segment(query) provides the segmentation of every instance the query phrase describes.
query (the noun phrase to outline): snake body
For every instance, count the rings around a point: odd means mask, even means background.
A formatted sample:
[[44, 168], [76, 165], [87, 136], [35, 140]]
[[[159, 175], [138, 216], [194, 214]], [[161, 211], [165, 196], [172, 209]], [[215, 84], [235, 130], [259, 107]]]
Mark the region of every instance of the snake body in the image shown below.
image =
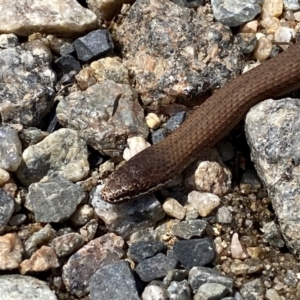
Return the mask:
[[192, 161], [196, 159], [201, 149], [211, 147], [228, 133], [245, 115], [250, 108], [263, 100], [273, 97], [278, 97], [300, 88], [300, 43], [291, 46], [285, 51], [255, 68], [234, 79], [217, 91], [202, 104], [182, 125], [163, 141], [140, 152], [113, 173], [102, 190], [102, 198], [111, 203], [119, 203], [132, 200], [138, 196], [150, 193], [157, 190], [180, 174]]

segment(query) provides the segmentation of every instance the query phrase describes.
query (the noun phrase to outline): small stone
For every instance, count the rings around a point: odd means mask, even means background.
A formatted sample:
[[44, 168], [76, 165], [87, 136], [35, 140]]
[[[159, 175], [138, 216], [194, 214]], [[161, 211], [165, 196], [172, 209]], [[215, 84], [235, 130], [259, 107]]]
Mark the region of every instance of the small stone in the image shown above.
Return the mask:
[[169, 295], [169, 299], [172, 300], [176, 300], [180, 299], [183, 300], [187, 300], [191, 299], [191, 289], [187, 281], [188, 280], [184, 280], [179, 282], [177, 281], [172, 281], [168, 287], [167, 290]]
[[124, 1], [114, 0], [89, 0], [87, 1], [89, 9], [93, 11], [98, 17], [99, 19], [103, 19], [107, 21], [111, 21], [121, 10]]
[[287, 11], [296, 11], [300, 10], [300, 5], [298, 1], [299, 0], [283, 0], [284, 9]]
[[219, 208], [216, 215], [216, 219], [218, 223], [225, 224], [230, 224], [232, 221], [232, 214], [228, 207], [223, 206]]
[[167, 198], [163, 205], [163, 208], [166, 214], [170, 216], [180, 220], [184, 219], [186, 211], [186, 209], [175, 199], [171, 198]]
[[139, 263], [135, 270], [137, 274], [138, 274], [142, 281], [147, 282], [149, 282], [156, 279], [160, 279], [167, 275], [168, 271], [169, 271], [176, 268], [178, 263], [177, 259], [170, 258], [165, 255], [161, 253], [158, 254], [150, 258], [144, 260]]
[[274, 40], [276, 43], [289, 44], [294, 37], [295, 39], [295, 31], [293, 28], [285, 27], [280, 27], [275, 31]]
[[29, 127], [31, 128], [23, 128], [23, 129], [19, 134], [19, 136], [21, 140], [24, 147], [24, 148], [28, 148], [29, 146], [34, 145], [40, 142], [46, 137], [50, 134], [49, 133], [34, 127]]
[[154, 113], [149, 113], [146, 117], [145, 119], [147, 124], [149, 128], [153, 129], [157, 129], [161, 124], [161, 121], [158, 116]]
[[[0, 168], [1, 168], [7, 171], [12, 171], [12, 172], [16, 171], [19, 166], [21, 162], [22, 145], [21, 144], [20, 140], [17, 133], [13, 128], [6, 126], [0, 126], [0, 137], [1, 141], [0, 148]], [[1, 114], [1, 101], [0, 103], [0, 116]]]
[[84, 237], [86, 241], [89, 241], [93, 239], [97, 231], [98, 227], [98, 221], [95, 219], [93, 219], [88, 222], [81, 228], [80, 229], [80, 234]]
[[128, 299], [137, 300], [139, 299], [134, 278], [131, 270], [127, 262], [123, 261], [118, 261], [99, 268], [91, 278], [89, 283], [90, 295], [90, 300], [121, 300]]
[[0, 37], [0, 48], [4, 48], [14, 47], [18, 45], [18, 38], [15, 34], [9, 33], [11, 34], [1, 34]]
[[12, 226], [17, 226], [22, 224], [26, 221], [27, 217], [25, 214], [17, 214], [13, 216], [12, 216], [9, 221], [9, 225]]
[[73, 44], [67, 43], [63, 43], [59, 48], [59, 54], [62, 56], [70, 55], [74, 53], [74, 51], [75, 51], [73, 46], [71, 45]]
[[171, 233], [176, 236], [180, 238], [187, 239], [189, 239], [193, 237], [202, 237], [207, 228], [208, 224], [206, 221], [202, 220], [190, 220], [188, 221], [183, 221], [176, 224], [171, 228]]
[[59, 258], [69, 256], [82, 247], [85, 242], [84, 238], [79, 234], [77, 233], [69, 233], [64, 235], [54, 238], [51, 243], [51, 247], [55, 250], [56, 254]]
[[145, 288], [142, 294], [142, 300], [167, 300], [169, 299], [166, 290], [161, 287], [153, 285], [150, 285]]
[[224, 297], [229, 295], [230, 294], [229, 291], [226, 286], [216, 283], [203, 283], [199, 288], [197, 293], [194, 298], [194, 300], [201, 300], [208, 299], [206, 300], [213, 299], [224, 299]]
[[138, 153], [151, 146], [151, 144], [147, 142], [144, 138], [136, 136], [137, 137], [132, 137], [127, 139], [127, 141], [128, 147], [124, 149], [123, 158], [128, 161], [130, 159]]
[[265, 294], [265, 288], [263, 282], [259, 278], [247, 282], [243, 284], [241, 288], [240, 287], [240, 292], [243, 298], [246, 299], [263, 299], [263, 298]]
[[263, 2], [262, 11], [262, 19], [264, 19], [268, 17], [278, 17], [282, 14], [283, 10], [283, 1], [281, 0], [266, 0]]
[[196, 266], [202, 266], [206, 265], [210, 263], [214, 260], [216, 255], [212, 239], [210, 238], [205, 238], [201, 239], [185, 240], [175, 242], [174, 247], [173, 245], [173, 250], [176, 256], [181, 263], [185, 268], [190, 269]]
[[164, 243], [163, 242], [155, 241], [141, 241], [131, 245], [128, 249], [128, 254], [129, 258], [130, 258], [136, 262], [139, 262], [147, 258], [152, 257], [158, 253], [160, 253], [166, 251], [166, 247]]
[[166, 276], [163, 280], [163, 284], [166, 286], [169, 286], [172, 281], [182, 281], [187, 278], [188, 274], [188, 271], [186, 270], [182, 270], [176, 269], [168, 272]]
[[84, 36], [77, 39], [72, 44], [77, 54], [78, 60], [85, 62], [99, 58], [105, 55], [113, 50], [113, 42], [109, 32], [105, 29], [100, 29], [93, 31]]
[[232, 236], [231, 245], [231, 250], [232, 258], [243, 259], [247, 258], [248, 256], [248, 255], [242, 246], [239, 240], [238, 234], [236, 233], [235, 232]]
[[70, 218], [71, 222], [76, 226], [81, 226], [85, 224], [92, 219], [94, 215], [94, 211], [92, 207], [86, 204], [82, 205], [79, 205], [76, 210], [72, 215]]
[[58, 260], [54, 250], [50, 247], [46, 246], [43, 246], [33, 254], [30, 259], [24, 260], [20, 265], [20, 272], [21, 274], [25, 274], [29, 272], [41, 272], [46, 271], [52, 268], [58, 268], [59, 266]]
[[252, 21], [248, 22], [245, 24], [241, 26], [241, 32], [246, 33], [257, 33], [258, 23], [257, 19]]
[[269, 39], [265, 37], [262, 37], [258, 40], [257, 45], [253, 53], [255, 58], [260, 61], [263, 61], [269, 58], [272, 48], [272, 43]]
[[7, 182], [10, 178], [10, 174], [6, 171], [4, 169], [0, 168], [0, 185], [2, 185]]
[[236, 259], [230, 264], [230, 271], [236, 275], [247, 275], [256, 273], [261, 272], [264, 268], [264, 266], [261, 260], [260, 259], [256, 259], [248, 258], [250, 259], [246, 259], [243, 261]]
[[218, 142], [216, 146], [222, 158], [223, 162], [226, 162], [230, 160], [234, 157], [235, 153], [235, 152], [231, 143], [230, 143], [225, 140], [220, 140], [222, 141]]
[[203, 5], [204, 1], [205, 0], [173, 0], [171, 1], [175, 3], [175, 4], [180, 5], [184, 7], [192, 8], [196, 8], [200, 6], [201, 5]]
[[15, 205], [14, 199], [9, 195], [1, 188], [0, 189], [0, 208], [1, 206], [0, 215], [0, 227], [7, 224], [9, 221], [14, 211]]
[[243, 174], [240, 183], [240, 189], [242, 193], [247, 194], [256, 193], [262, 186], [260, 179], [259, 179], [257, 174], [254, 170], [248, 169]]
[[277, 227], [274, 221], [270, 221], [272, 222], [267, 223], [263, 226], [262, 230], [264, 233], [264, 238], [268, 240], [268, 241], [272, 246], [277, 248], [281, 248], [285, 246], [285, 243], [283, 239], [279, 229]]
[[24, 253], [24, 250], [23, 245], [21, 241], [18, 236], [14, 233], [8, 233], [8, 234], [1, 236], [0, 237], [0, 270], [12, 270], [18, 268], [19, 266], [22, 261], [22, 257]]
[[184, 111], [176, 113], [174, 116], [173, 116], [167, 121], [166, 126], [167, 130], [171, 131], [172, 133], [175, 130], [185, 121], [186, 117], [186, 112]]
[[220, 205], [220, 198], [217, 196], [213, 194], [209, 193], [202, 193], [197, 191], [193, 191], [188, 194], [188, 198], [187, 202], [193, 206], [196, 210], [198, 210], [200, 216], [205, 217], [209, 215], [214, 209]]
[[89, 282], [94, 273], [100, 268], [119, 260], [124, 254], [123, 248], [124, 244], [124, 240], [113, 233], [108, 233], [89, 242], [69, 258], [68, 262], [63, 267], [62, 278], [67, 290], [78, 297], [81, 297], [87, 294], [89, 290]]
[[76, 71], [76, 72], [81, 70], [81, 66], [79, 62], [71, 55], [60, 56], [56, 61], [55, 59], [55, 65], [61, 69], [65, 74], [70, 72], [72, 71]]
[[0, 275], [0, 294], [2, 300], [11, 300], [13, 295], [13, 300], [23, 300], [27, 299], [34, 300], [58, 300], [54, 292], [55, 291], [50, 290], [49, 286], [46, 282], [30, 276], [12, 275]]
[[164, 128], [159, 128], [159, 129], [152, 132], [151, 135], [151, 139], [153, 144], [157, 144], [158, 143], [165, 139], [167, 135], [167, 130]]
[[294, 13], [295, 20], [299, 22], [300, 20], [300, 11]]
[[281, 296], [279, 296], [279, 295], [275, 289], [268, 289], [266, 292], [266, 296], [265, 294], [266, 299], [271, 300], [282, 300]]

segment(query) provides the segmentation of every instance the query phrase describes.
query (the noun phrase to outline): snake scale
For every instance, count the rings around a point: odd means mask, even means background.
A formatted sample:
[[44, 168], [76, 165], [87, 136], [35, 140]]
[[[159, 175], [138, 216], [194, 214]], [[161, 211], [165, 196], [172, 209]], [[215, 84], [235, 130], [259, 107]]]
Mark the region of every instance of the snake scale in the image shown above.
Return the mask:
[[133, 157], [111, 175], [102, 191], [102, 198], [111, 203], [121, 203], [155, 191], [177, 176], [193, 161], [197, 158], [200, 149], [211, 147], [228, 133], [245, 115], [250, 108], [263, 100], [273, 97], [278, 97], [300, 88], [300, 44], [293, 44], [285, 51], [255, 68], [234, 79], [217, 91], [198, 108], [193, 113], [178, 129], [161, 142], [144, 150]]

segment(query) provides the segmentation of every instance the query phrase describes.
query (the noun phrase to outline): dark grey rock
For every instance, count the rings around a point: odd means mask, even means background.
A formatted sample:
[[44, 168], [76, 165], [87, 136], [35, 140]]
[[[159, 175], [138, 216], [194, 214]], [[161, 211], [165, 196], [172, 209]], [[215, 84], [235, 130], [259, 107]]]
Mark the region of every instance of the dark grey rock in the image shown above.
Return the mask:
[[176, 113], [173, 117], [172, 115], [168, 121], [167, 120], [166, 127], [171, 132], [177, 129], [184, 121], [186, 117], [186, 112], [184, 111]]
[[22, 146], [20, 140], [16, 131], [8, 126], [0, 126], [0, 141], [1, 139], [0, 148], [0, 168], [1, 168], [7, 171], [16, 171], [19, 166], [21, 162]]
[[218, 283], [227, 287], [230, 293], [232, 293], [233, 287], [233, 279], [220, 273], [217, 271], [209, 268], [203, 267], [193, 267], [190, 271], [188, 281], [192, 288], [194, 293], [196, 293], [201, 285], [205, 283]]
[[156, 130], [151, 133], [151, 139], [153, 144], [157, 144], [158, 143], [165, 139], [167, 135], [167, 132], [165, 128], [160, 128]]
[[24, 300], [28, 299], [33, 300], [56, 300], [58, 299], [53, 291], [51, 291], [47, 283], [36, 278], [30, 276], [14, 275], [0, 275], [0, 290], [1, 300]]
[[173, 281], [182, 281], [187, 278], [188, 274], [188, 271], [186, 270], [182, 270], [177, 269], [169, 271], [163, 280], [163, 284], [164, 282], [165, 286], [169, 286], [169, 284]]
[[248, 194], [257, 192], [262, 186], [261, 182], [257, 175], [257, 174], [254, 170], [248, 169], [243, 173], [241, 180], [240, 181], [240, 188], [242, 192], [243, 193]]
[[180, 262], [185, 268], [190, 269], [196, 266], [204, 266], [210, 263], [212, 263], [215, 258], [216, 254], [213, 242], [211, 238], [204, 238], [202, 239], [198, 239], [178, 241], [174, 243], [173, 250], [174, 252]]
[[139, 263], [136, 268], [135, 271], [144, 282], [149, 282], [155, 279], [159, 279], [162, 278], [167, 275], [168, 271], [175, 269], [178, 263], [177, 259], [172, 259], [161, 253], [158, 254], [150, 258], [144, 260]]
[[145, 259], [153, 256], [157, 254], [158, 253], [163, 252], [166, 250], [166, 246], [163, 242], [155, 241], [141, 241], [131, 245], [128, 249], [128, 256], [133, 260], [137, 262], [139, 262]]
[[22, 224], [26, 221], [27, 217], [25, 214], [17, 214], [13, 216], [12, 216], [9, 221], [9, 225], [12, 226], [17, 226]]
[[85, 194], [83, 190], [80, 186], [75, 184], [60, 177], [55, 177], [46, 181], [32, 184], [29, 187], [29, 191], [26, 197], [26, 207], [32, 210], [35, 216], [35, 221], [40, 222], [48, 223], [51, 222], [62, 222], [68, 219], [73, 214], [77, 207], [85, 197]]
[[123, 261], [119, 261], [112, 264], [110, 264], [99, 269], [97, 271], [92, 277], [90, 281], [90, 299], [93, 300], [121, 300], [128, 299], [137, 300], [139, 299], [133, 275], [129, 267], [128, 262]]
[[244, 0], [212, 0], [211, 2], [214, 16], [216, 20], [227, 26], [231, 27], [235, 27], [252, 20], [262, 11], [260, 6], [261, 0], [254, 0], [250, 1]]
[[204, 0], [172, 0], [172, 2], [178, 5], [185, 7], [191, 8], [195, 8], [199, 7], [199, 6], [204, 4]]
[[285, 243], [279, 230], [276, 225], [274, 221], [270, 221], [272, 222], [267, 223], [263, 226], [262, 230], [264, 233], [264, 238], [267, 239], [270, 244], [271, 245], [276, 248], [281, 248], [285, 246]]
[[85, 62], [99, 58], [112, 51], [114, 47], [110, 34], [107, 29], [100, 29], [91, 32], [84, 36], [77, 39], [73, 42], [73, 46], [77, 54], [78, 60]]
[[55, 61], [55, 63], [64, 73], [68, 73], [72, 71], [79, 71], [81, 70], [81, 66], [79, 62], [71, 55], [66, 55], [59, 58]]
[[[91, 241], [84, 246], [71, 256], [67, 262], [63, 267], [62, 276], [63, 281], [68, 291], [79, 298], [85, 295], [89, 292], [89, 281], [96, 271], [105, 266], [113, 263], [119, 260], [124, 254], [123, 248], [124, 242], [122, 238], [112, 233], [108, 233]], [[109, 284], [113, 284], [112, 280]], [[118, 284], [122, 284], [119, 281]]]
[[73, 54], [75, 50], [72, 44], [68, 43], [64, 43], [60, 48], [60, 52], [59, 50], [61, 56], [65, 56], [71, 54]]
[[9, 221], [14, 211], [15, 205], [14, 199], [9, 195], [1, 188], [0, 189], [0, 227], [7, 224]]
[[246, 117], [245, 129], [247, 140], [251, 150], [251, 158], [254, 163], [257, 172], [268, 192], [268, 195], [272, 202], [273, 208], [278, 218], [280, 229], [287, 246], [292, 253], [296, 254], [300, 253], [300, 199], [298, 196], [300, 193], [300, 158], [299, 154], [300, 144], [300, 103], [299, 99], [284, 98], [286, 99], [276, 100], [270, 99], [262, 102], [250, 110]]
[[230, 293], [226, 286], [223, 285], [218, 283], [204, 283], [204, 284], [200, 286], [197, 293], [194, 298], [194, 300], [201, 300], [205, 299], [216, 300], [223, 299], [223, 297], [228, 296]]
[[146, 124], [144, 116], [144, 112], [138, 101], [138, 96], [135, 90], [126, 84], [118, 84], [110, 80], [106, 80], [98, 84], [95, 84], [89, 87], [84, 91], [76, 91], [65, 97], [60, 101], [56, 109], [57, 117], [62, 125], [76, 130], [86, 143], [103, 154], [111, 156], [121, 156], [127, 144], [128, 137], [135, 135], [147, 138], [149, 130]]
[[40, 40], [35, 40], [18, 46], [0, 50], [0, 64], [2, 67], [0, 71], [0, 76], [2, 79], [0, 86], [0, 117], [3, 123], [20, 123], [27, 126], [35, 126], [39, 125], [43, 117], [50, 111], [53, 104], [54, 90], [54, 85], [56, 81], [56, 74], [51, 70], [52, 58], [50, 50]]
[[245, 283], [244, 283], [240, 289], [240, 292], [244, 299], [254, 300], [259, 298], [263, 299], [266, 290], [264, 285], [261, 279], [259, 278], [258, 278]]
[[190, 239], [192, 237], [202, 237], [202, 236], [206, 229], [208, 225], [207, 221], [202, 220], [198, 219], [197, 220], [193, 220], [183, 221], [176, 224], [171, 228], [171, 233], [176, 236], [180, 238], [186, 239]]
[[191, 289], [187, 281], [188, 280], [184, 280], [179, 282], [177, 281], [172, 281], [168, 287], [167, 289], [169, 296], [169, 300], [190, 300], [191, 298]]
[[80, 248], [82, 247], [85, 242], [83, 236], [77, 233], [69, 233], [64, 235], [54, 238], [51, 243], [51, 247], [55, 250], [56, 255], [59, 257], [64, 257], [68, 256], [72, 254]]
[[32, 145], [34, 145], [38, 143], [43, 140], [43, 139], [49, 135], [49, 133], [34, 127], [29, 127], [31, 128], [25, 128], [20, 132], [19, 136], [25, 149]]
[[233, 148], [232, 144], [227, 141], [223, 139], [219, 142], [218, 142], [216, 146], [219, 153], [222, 158], [222, 161], [225, 162], [229, 161], [230, 160], [234, 157], [235, 153], [234, 149]]

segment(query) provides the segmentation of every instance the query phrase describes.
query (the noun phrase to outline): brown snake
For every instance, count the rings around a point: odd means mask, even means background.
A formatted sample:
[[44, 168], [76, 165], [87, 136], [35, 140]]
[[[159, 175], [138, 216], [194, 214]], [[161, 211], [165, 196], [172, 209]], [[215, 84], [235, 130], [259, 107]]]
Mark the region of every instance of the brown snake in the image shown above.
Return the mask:
[[300, 43], [291, 46], [285, 51], [274, 58], [264, 62], [257, 67], [231, 81], [208, 98], [182, 125], [163, 141], [138, 153], [112, 174], [102, 191], [102, 198], [111, 203], [118, 203], [128, 201], [138, 196], [150, 193], [159, 189], [177, 176], [193, 161], [197, 158], [200, 149], [211, 147], [228, 133], [245, 115], [250, 108], [263, 100], [273, 97], [278, 97], [300, 88]]

